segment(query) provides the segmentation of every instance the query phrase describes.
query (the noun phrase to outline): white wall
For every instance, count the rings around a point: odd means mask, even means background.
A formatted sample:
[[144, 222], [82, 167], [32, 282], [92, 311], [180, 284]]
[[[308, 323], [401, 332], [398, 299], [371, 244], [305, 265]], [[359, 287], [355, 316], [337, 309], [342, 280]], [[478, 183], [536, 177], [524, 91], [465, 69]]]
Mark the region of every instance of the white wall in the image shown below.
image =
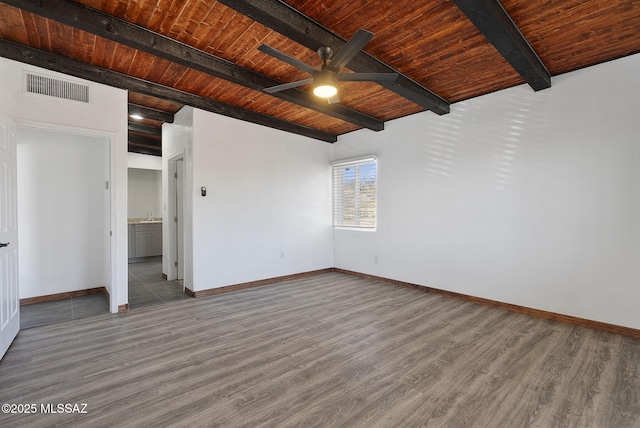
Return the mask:
[[19, 260], [20, 284], [19, 291], [21, 299], [105, 286], [109, 283], [109, 196], [104, 184], [109, 179], [109, 147], [107, 139], [24, 128], [18, 128], [18, 202], [20, 249]]
[[334, 231], [334, 260], [337, 267], [490, 299], [640, 329], [640, 262], [640, 126], [638, 102], [640, 95], [640, 54], [553, 78], [552, 88], [536, 93], [524, 85], [453, 105], [450, 114], [441, 117], [428, 112], [386, 123], [385, 132], [360, 131], [341, 136], [334, 148], [334, 160], [372, 153], [379, 159], [379, 222], [377, 232]]
[[[127, 302], [127, 153], [127, 91], [85, 81], [10, 60], [0, 58], [0, 115], [8, 116], [20, 126], [24, 126], [78, 134], [109, 138], [111, 190], [111, 230], [113, 234], [111, 241], [111, 268], [110, 275], [111, 311], [117, 311], [117, 306]], [[53, 77], [57, 77], [89, 84], [92, 102], [88, 104], [22, 93], [23, 74], [26, 70]], [[51, 257], [65, 258], [63, 253], [53, 252]], [[20, 224], [20, 212], [18, 220]]]
[[162, 171], [158, 170], [130, 168], [128, 170], [128, 218], [145, 218], [150, 214], [155, 218], [162, 217]]
[[145, 169], [162, 171], [162, 157], [158, 156], [141, 154], [139, 153], [127, 152], [127, 160], [128, 168]]
[[[330, 186], [330, 167], [331, 145], [269, 128], [247, 123], [199, 110], [194, 110], [193, 177], [190, 194], [193, 199], [193, 286], [195, 291], [326, 268], [332, 266], [332, 249]], [[207, 197], [202, 197], [199, 191], [203, 185], [207, 187]]]

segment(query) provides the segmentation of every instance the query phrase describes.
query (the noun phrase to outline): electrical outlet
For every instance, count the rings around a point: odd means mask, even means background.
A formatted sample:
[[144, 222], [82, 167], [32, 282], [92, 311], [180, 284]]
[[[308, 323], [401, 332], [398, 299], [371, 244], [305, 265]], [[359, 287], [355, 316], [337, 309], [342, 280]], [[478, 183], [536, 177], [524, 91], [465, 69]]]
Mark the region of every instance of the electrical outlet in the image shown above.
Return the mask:
[[378, 256], [374, 256], [374, 264], [379, 264], [379, 261]]
[[285, 259], [285, 252], [283, 251], [281, 251], [280, 254], [281, 259]]

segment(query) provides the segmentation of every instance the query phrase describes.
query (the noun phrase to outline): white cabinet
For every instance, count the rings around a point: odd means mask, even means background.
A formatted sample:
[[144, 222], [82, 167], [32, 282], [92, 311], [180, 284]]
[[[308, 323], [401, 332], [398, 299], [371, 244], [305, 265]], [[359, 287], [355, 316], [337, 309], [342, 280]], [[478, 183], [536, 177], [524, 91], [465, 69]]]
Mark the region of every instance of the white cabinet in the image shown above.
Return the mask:
[[162, 223], [149, 223], [145, 224], [129, 224], [129, 258], [136, 258], [158, 256], [162, 255]]

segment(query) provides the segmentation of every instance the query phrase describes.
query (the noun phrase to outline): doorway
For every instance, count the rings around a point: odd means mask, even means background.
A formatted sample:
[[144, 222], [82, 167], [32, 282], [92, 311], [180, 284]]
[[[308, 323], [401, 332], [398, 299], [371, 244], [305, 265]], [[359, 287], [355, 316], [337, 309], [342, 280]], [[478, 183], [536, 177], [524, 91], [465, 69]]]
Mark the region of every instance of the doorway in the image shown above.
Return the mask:
[[[17, 135], [17, 161], [20, 252], [19, 263], [20, 299], [24, 301], [42, 301], [48, 304], [42, 310], [47, 313], [47, 323], [110, 312], [105, 293], [95, 291], [111, 288], [111, 245], [110, 138], [28, 127], [19, 127]], [[23, 315], [32, 317], [24, 326], [34, 325], [32, 320], [41, 316], [31, 307], [23, 306]]]

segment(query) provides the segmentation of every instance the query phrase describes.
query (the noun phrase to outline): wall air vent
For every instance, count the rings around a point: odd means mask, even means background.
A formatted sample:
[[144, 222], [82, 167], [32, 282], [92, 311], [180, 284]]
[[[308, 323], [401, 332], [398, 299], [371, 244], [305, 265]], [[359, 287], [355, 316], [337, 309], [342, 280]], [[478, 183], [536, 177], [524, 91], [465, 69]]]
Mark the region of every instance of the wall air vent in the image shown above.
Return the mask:
[[30, 73], [26, 73], [25, 86], [26, 93], [31, 93], [55, 97], [64, 99], [89, 103], [89, 85], [81, 84], [53, 78], [45, 76]]

